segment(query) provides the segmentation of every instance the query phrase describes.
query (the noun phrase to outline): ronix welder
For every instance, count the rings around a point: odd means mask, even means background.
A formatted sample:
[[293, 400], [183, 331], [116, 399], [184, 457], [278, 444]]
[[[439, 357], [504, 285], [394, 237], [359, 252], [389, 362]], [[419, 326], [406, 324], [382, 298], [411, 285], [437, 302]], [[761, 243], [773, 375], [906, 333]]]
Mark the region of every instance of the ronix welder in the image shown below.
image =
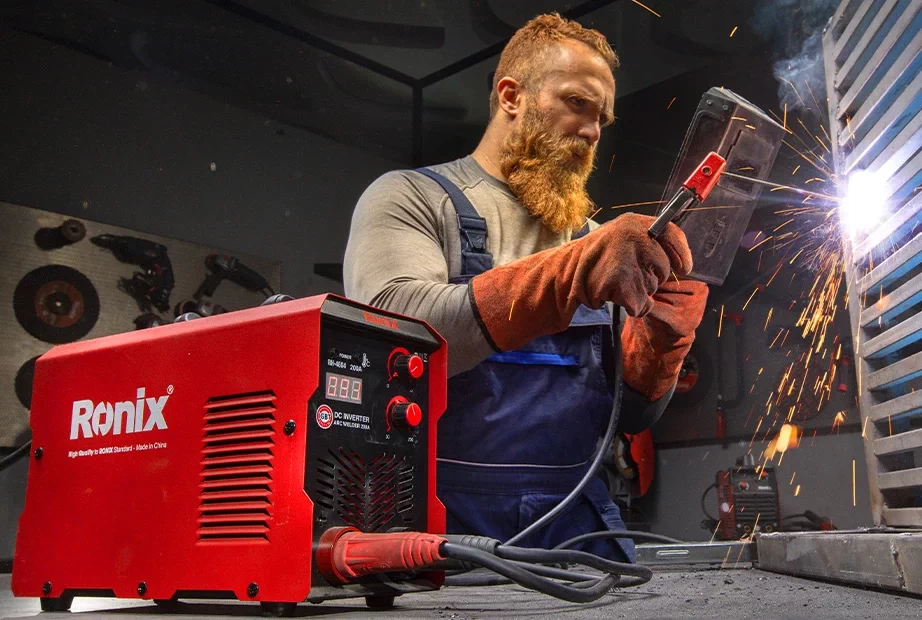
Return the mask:
[[[93, 595], [142, 598], [165, 602], [181, 597], [234, 598], [261, 602], [270, 608], [344, 596], [366, 596], [371, 604], [385, 602], [396, 593], [379, 574], [339, 583], [335, 565], [320, 569], [314, 556], [324, 532], [444, 532], [445, 512], [435, 493], [435, 423], [446, 407], [446, 342], [425, 324], [331, 296], [318, 296], [57, 347], [36, 361], [32, 415], [33, 446], [25, 506], [19, 525], [12, 585], [15, 595], [42, 597], [43, 609], [68, 609], [74, 596]], [[437, 588], [442, 577], [439, 571], [400, 577], [399, 592]]]

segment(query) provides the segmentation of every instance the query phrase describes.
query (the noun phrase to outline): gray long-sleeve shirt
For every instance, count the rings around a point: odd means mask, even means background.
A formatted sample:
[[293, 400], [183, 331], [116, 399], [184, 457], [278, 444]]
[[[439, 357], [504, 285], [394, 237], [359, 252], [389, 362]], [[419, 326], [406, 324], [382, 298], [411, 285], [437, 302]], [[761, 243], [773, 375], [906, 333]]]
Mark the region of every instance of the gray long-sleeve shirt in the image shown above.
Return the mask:
[[[446, 192], [434, 181], [416, 171], [391, 171], [373, 182], [361, 196], [354, 212], [344, 262], [344, 288], [347, 297], [373, 306], [425, 320], [447, 340], [449, 347], [449, 377], [474, 367], [494, 352], [474, 314], [466, 284], [451, 284], [448, 280], [461, 274], [461, 244], [456, 212]], [[458, 185], [487, 224], [487, 250], [492, 254], [494, 267], [570, 241], [570, 232], [554, 233], [528, 212], [503, 182], [488, 174], [471, 156], [430, 167]], [[626, 388], [624, 405], [631, 418], [658, 416], [668, 401], [670, 394], [653, 404], [637, 393]]]

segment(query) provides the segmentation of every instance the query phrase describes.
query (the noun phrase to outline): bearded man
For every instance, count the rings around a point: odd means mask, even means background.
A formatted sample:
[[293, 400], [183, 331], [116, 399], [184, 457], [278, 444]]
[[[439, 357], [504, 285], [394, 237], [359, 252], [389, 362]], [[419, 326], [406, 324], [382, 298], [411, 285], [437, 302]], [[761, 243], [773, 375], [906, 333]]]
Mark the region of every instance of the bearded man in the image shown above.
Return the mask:
[[[602, 34], [554, 14], [536, 17], [515, 33], [501, 54], [490, 97], [491, 119], [480, 143], [471, 156], [428, 168], [386, 173], [364, 192], [355, 210], [344, 265], [345, 294], [352, 299], [427, 321], [447, 340], [449, 355], [448, 410], [439, 422], [437, 494], [448, 508], [448, 532], [487, 535], [505, 541], [545, 514], [573, 489], [588, 469], [589, 460], [605, 430], [613, 406], [612, 338], [620, 334], [625, 385], [620, 430], [637, 433], [657, 419], [671, 396], [682, 363], [704, 313], [707, 286], [676, 277], [690, 273], [693, 262], [684, 234], [672, 223], [657, 241], [646, 233], [654, 218], [629, 213], [601, 226], [587, 219], [594, 205], [585, 191], [601, 129], [612, 122], [617, 57]], [[601, 478], [595, 478], [566, 513], [517, 544], [549, 548], [573, 536], [598, 530], [624, 530], [624, 523]], [[634, 545], [628, 538], [587, 542], [582, 548], [615, 560], [635, 560]], [[623, 307], [626, 318], [613, 326], [612, 305]]]

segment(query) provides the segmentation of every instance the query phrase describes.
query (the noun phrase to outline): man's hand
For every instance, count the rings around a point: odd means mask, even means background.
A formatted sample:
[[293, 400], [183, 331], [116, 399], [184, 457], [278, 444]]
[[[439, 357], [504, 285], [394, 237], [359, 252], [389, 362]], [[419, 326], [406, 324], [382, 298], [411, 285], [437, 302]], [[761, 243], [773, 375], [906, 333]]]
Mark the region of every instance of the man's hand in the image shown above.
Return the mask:
[[708, 291], [706, 284], [695, 281], [670, 279], [662, 285], [653, 296], [654, 303], [651, 311], [643, 317], [629, 317], [622, 332], [622, 356], [624, 364], [623, 374], [625, 383], [652, 401], [658, 400], [670, 390], [677, 380], [682, 363], [695, 338], [695, 331], [703, 317]]
[[636, 214], [625, 214], [602, 226], [580, 239], [492, 269], [473, 278], [470, 287], [472, 303], [489, 337], [499, 350], [506, 351], [518, 348], [537, 337], [566, 329], [580, 303], [596, 310], [608, 301], [622, 306], [631, 317], [641, 317], [656, 309], [654, 294], [673, 272], [684, 276], [692, 270], [692, 258], [684, 233], [671, 222], [658, 239], [651, 238], [647, 231], [655, 218]]

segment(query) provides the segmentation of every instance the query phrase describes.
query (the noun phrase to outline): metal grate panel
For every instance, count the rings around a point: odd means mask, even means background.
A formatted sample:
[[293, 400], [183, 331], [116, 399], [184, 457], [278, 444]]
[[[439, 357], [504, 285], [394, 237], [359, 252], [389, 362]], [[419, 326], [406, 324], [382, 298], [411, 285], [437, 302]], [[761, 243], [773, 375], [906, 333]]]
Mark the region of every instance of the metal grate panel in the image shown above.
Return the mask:
[[850, 238], [852, 257], [846, 263], [850, 315], [858, 364], [859, 405], [867, 437], [865, 446], [872, 510], [876, 524], [922, 527], [922, 408], [922, 360], [922, 192], [922, 41], [922, 0], [843, 0], [822, 36], [835, 170], [842, 188], [849, 174], [862, 170], [875, 175], [885, 186], [888, 214], [879, 226], [857, 238]]
[[317, 472], [319, 485], [317, 504], [336, 514], [346, 523], [367, 532], [378, 531], [399, 516], [406, 525], [410, 526], [414, 517], [414, 484], [413, 467], [407, 458], [391, 454], [381, 454], [368, 462], [354, 452], [339, 447], [338, 451], [329, 450], [328, 455], [320, 458]]

